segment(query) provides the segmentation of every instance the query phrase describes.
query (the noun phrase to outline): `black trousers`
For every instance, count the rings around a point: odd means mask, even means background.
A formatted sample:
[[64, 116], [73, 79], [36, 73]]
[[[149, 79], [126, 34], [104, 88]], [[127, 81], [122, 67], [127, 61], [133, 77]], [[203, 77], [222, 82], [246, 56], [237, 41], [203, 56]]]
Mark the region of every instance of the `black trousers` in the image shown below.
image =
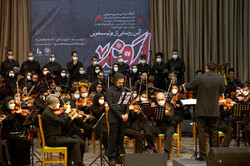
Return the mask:
[[170, 125], [164, 124], [163, 125], [154, 127], [152, 127], [152, 133], [156, 134], [157, 135], [161, 133], [164, 133], [165, 135], [164, 150], [165, 152], [169, 152], [171, 151], [172, 143], [172, 135], [174, 134], [175, 130], [175, 129], [174, 125]]
[[7, 139], [9, 146], [10, 160], [13, 166], [17, 166], [28, 165], [30, 164], [30, 150], [31, 144], [30, 140], [26, 137], [20, 137], [17, 135], [9, 135]]
[[222, 131], [225, 135], [223, 146], [224, 147], [229, 147], [232, 137], [234, 129], [233, 131], [233, 128], [222, 124], [221, 124], [218, 126], [218, 131]]
[[109, 132], [108, 147], [108, 157], [110, 158], [114, 158], [120, 156], [118, 155], [123, 154], [125, 153], [124, 146], [123, 144], [125, 131], [123, 122], [119, 121], [118, 123], [109, 123], [110, 128]]
[[132, 138], [135, 138], [136, 142], [135, 143], [135, 153], [143, 153], [143, 137], [140, 132], [141, 131], [137, 131], [129, 128], [125, 128], [125, 135]]
[[196, 119], [198, 130], [199, 145], [200, 155], [202, 156], [206, 156], [206, 148], [205, 150], [206, 143], [205, 139], [206, 133], [206, 127], [208, 128], [209, 138], [210, 143], [210, 147], [218, 147], [218, 133], [219, 117], [211, 117], [197, 116]]
[[75, 165], [76, 165], [83, 162], [83, 155], [85, 147], [85, 143], [84, 142], [79, 136], [75, 135], [73, 136], [54, 136], [46, 138], [46, 145], [52, 147], [67, 147], [68, 149], [68, 165], [70, 165], [73, 160]]

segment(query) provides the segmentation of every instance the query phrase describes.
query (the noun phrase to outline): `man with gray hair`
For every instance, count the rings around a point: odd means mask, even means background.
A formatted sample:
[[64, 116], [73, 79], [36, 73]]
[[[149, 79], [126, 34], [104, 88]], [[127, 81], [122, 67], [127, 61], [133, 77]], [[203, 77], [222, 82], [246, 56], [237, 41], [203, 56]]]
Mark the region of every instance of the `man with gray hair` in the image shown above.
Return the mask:
[[46, 98], [47, 104], [47, 106], [44, 111], [42, 115], [43, 124], [44, 132], [46, 143], [47, 146], [54, 147], [67, 147], [68, 149], [68, 165], [71, 165], [72, 159], [74, 162], [74, 166], [84, 166], [83, 162], [83, 158], [84, 148], [85, 145], [83, 140], [78, 138], [67, 136], [63, 136], [62, 133], [62, 129], [66, 127], [67, 129], [68, 124], [72, 122], [77, 116], [77, 114], [75, 113], [69, 114], [70, 110], [69, 107], [66, 111], [65, 114], [58, 116], [54, 114], [54, 110], [55, 110], [59, 109], [60, 105], [60, 103], [58, 97], [52, 94]]

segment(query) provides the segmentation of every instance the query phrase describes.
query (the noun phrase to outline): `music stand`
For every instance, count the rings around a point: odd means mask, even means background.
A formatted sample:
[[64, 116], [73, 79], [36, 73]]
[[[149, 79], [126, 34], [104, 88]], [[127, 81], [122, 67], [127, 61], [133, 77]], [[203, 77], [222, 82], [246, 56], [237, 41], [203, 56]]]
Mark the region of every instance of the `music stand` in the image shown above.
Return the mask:
[[154, 121], [160, 121], [164, 119], [165, 115], [165, 107], [154, 107]]
[[[248, 101], [239, 101], [235, 104], [234, 105], [232, 109], [232, 117], [249, 117], [250, 115], [250, 102]], [[241, 130], [240, 132], [240, 127], [237, 134], [236, 142], [236, 146], [239, 147], [240, 145], [241, 140], [240, 136], [241, 138], [240, 134]], [[239, 121], [235, 122], [238, 123], [239, 123]]]
[[[32, 110], [23, 124], [25, 127], [25, 125], [29, 125], [30, 126], [31, 124], [31, 129], [29, 126], [29, 130], [31, 131], [33, 131], [34, 127], [34, 122], [35, 116], [36, 118], [39, 110], [40, 109], [36, 109], [35, 107], [32, 107]], [[34, 149], [34, 144], [33, 133], [31, 132], [30, 136], [31, 144], [31, 153], [32, 161], [32, 165], [34, 165], [34, 155], [38, 161], [36, 161], [36, 163], [41, 162], [42, 164], [42, 162], [39, 158], [34, 152], [35, 150], [40, 156], [41, 154], [39, 152]]]

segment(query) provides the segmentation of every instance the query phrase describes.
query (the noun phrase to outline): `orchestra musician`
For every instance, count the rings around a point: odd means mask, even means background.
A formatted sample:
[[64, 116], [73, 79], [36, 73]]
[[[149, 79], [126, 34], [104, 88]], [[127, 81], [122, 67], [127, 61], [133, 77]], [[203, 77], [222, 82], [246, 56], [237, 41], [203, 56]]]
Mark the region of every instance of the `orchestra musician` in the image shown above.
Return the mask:
[[[23, 113], [22, 109], [16, 110], [15, 109], [16, 104], [13, 97], [6, 97], [2, 102], [0, 115], [2, 115], [6, 116], [4, 120], [2, 122], [2, 140], [6, 140], [9, 144], [10, 160], [12, 164], [13, 165], [18, 166], [29, 165], [30, 163], [30, 151], [31, 143], [29, 139], [27, 137], [27, 129], [23, 124], [25, 120], [21, 115]], [[12, 113], [13, 109], [15, 111]]]
[[33, 52], [28, 52], [27, 57], [28, 60], [23, 62], [21, 66], [20, 73], [21, 75], [25, 76], [27, 72], [34, 73], [36, 73], [40, 75], [41, 73], [40, 63], [34, 60], [34, 56]]
[[96, 56], [94, 56], [91, 58], [91, 62], [92, 64], [91, 65], [87, 67], [87, 74], [88, 80], [89, 82], [93, 82], [95, 79], [95, 72], [96, 74], [95, 70], [95, 66], [99, 66], [99, 67], [102, 71], [102, 66], [101, 66], [97, 63], [97, 59], [98, 60]]
[[198, 128], [199, 147], [200, 153], [198, 160], [205, 160], [206, 158], [206, 152], [205, 148], [206, 144], [205, 139], [205, 134], [206, 136], [205, 129], [207, 125], [209, 132], [210, 143], [210, 147], [217, 147], [218, 145], [218, 135], [219, 115], [220, 117], [219, 110], [219, 97], [224, 91], [224, 82], [222, 78], [215, 73], [217, 66], [214, 62], [209, 62], [206, 67], [206, 73], [195, 77], [193, 81], [189, 83], [183, 84], [184, 89], [188, 91], [196, 90], [197, 94], [197, 102], [195, 112], [196, 120]]
[[62, 133], [63, 128], [68, 126], [77, 116], [77, 113], [69, 114], [71, 110], [67, 109], [63, 115], [59, 116], [58, 116], [54, 114], [54, 110], [55, 110], [59, 109], [60, 105], [60, 103], [58, 97], [52, 94], [48, 96], [46, 100], [47, 104], [47, 106], [42, 114], [43, 125], [44, 129], [44, 133], [46, 141], [46, 145], [52, 147], [68, 147], [68, 165], [72, 164], [72, 159], [73, 161], [75, 166], [81, 166], [86, 164], [83, 164], [83, 154], [84, 150], [82, 149], [84, 146], [84, 141], [81, 139], [69, 136], [63, 136]]

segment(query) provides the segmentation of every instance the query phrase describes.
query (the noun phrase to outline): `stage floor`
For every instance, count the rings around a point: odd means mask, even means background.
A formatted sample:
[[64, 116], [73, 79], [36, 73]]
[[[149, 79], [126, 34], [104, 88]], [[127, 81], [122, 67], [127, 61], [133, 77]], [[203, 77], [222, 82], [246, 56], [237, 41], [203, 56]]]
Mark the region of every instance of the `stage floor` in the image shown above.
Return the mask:
[[[189, 158], [192, 156], [195, 146], [194, 142], [192, 137], [182, 137], [181, 141], [180, 142], [180, 156], [179, 158]], [[84, 163], [88, 166], [98, 155], [98, 146], [96, 146], [96, 152], [94, 155], [92, 152], [92, 144], [89, 145], [89, 150], [85, 153], [84, 158]], [[168, 161], [167, 166], [171, 166], [173, 165], [172, 161], [173, 163], [172, 159], [174, 159], [178, 158], [176, 153], [176, 150], [173, 156], [171, 156], [171, 160]], [[42, 150], [42, 148], [38, 148], [37, 142], [37, 138], [36, 140], [34, 140], [35, 145], [35, 149], [39, 152], [43, 151]], [[126, 151], [126, 153], [131, 153], [133, 152], [132, 149], [125, 149]], [[92, 165], [95, 166], [100, 165], [100, 160], [97, 160], [97, 163]], [[38, 166], [39, 166], [42, 164], [40, 163], [35, 164]], [[42, 159], [42, 157], [38, 155], [39, 158]], [[55, 165], [60, 165], [58, 164], [52, 164]], [[97, 140], [96, 143], [98, 143]], [[132, 145], [133, 144], [129, 145], [132, 146]], [[105, 165], [107, 165], [106, 163]]]

